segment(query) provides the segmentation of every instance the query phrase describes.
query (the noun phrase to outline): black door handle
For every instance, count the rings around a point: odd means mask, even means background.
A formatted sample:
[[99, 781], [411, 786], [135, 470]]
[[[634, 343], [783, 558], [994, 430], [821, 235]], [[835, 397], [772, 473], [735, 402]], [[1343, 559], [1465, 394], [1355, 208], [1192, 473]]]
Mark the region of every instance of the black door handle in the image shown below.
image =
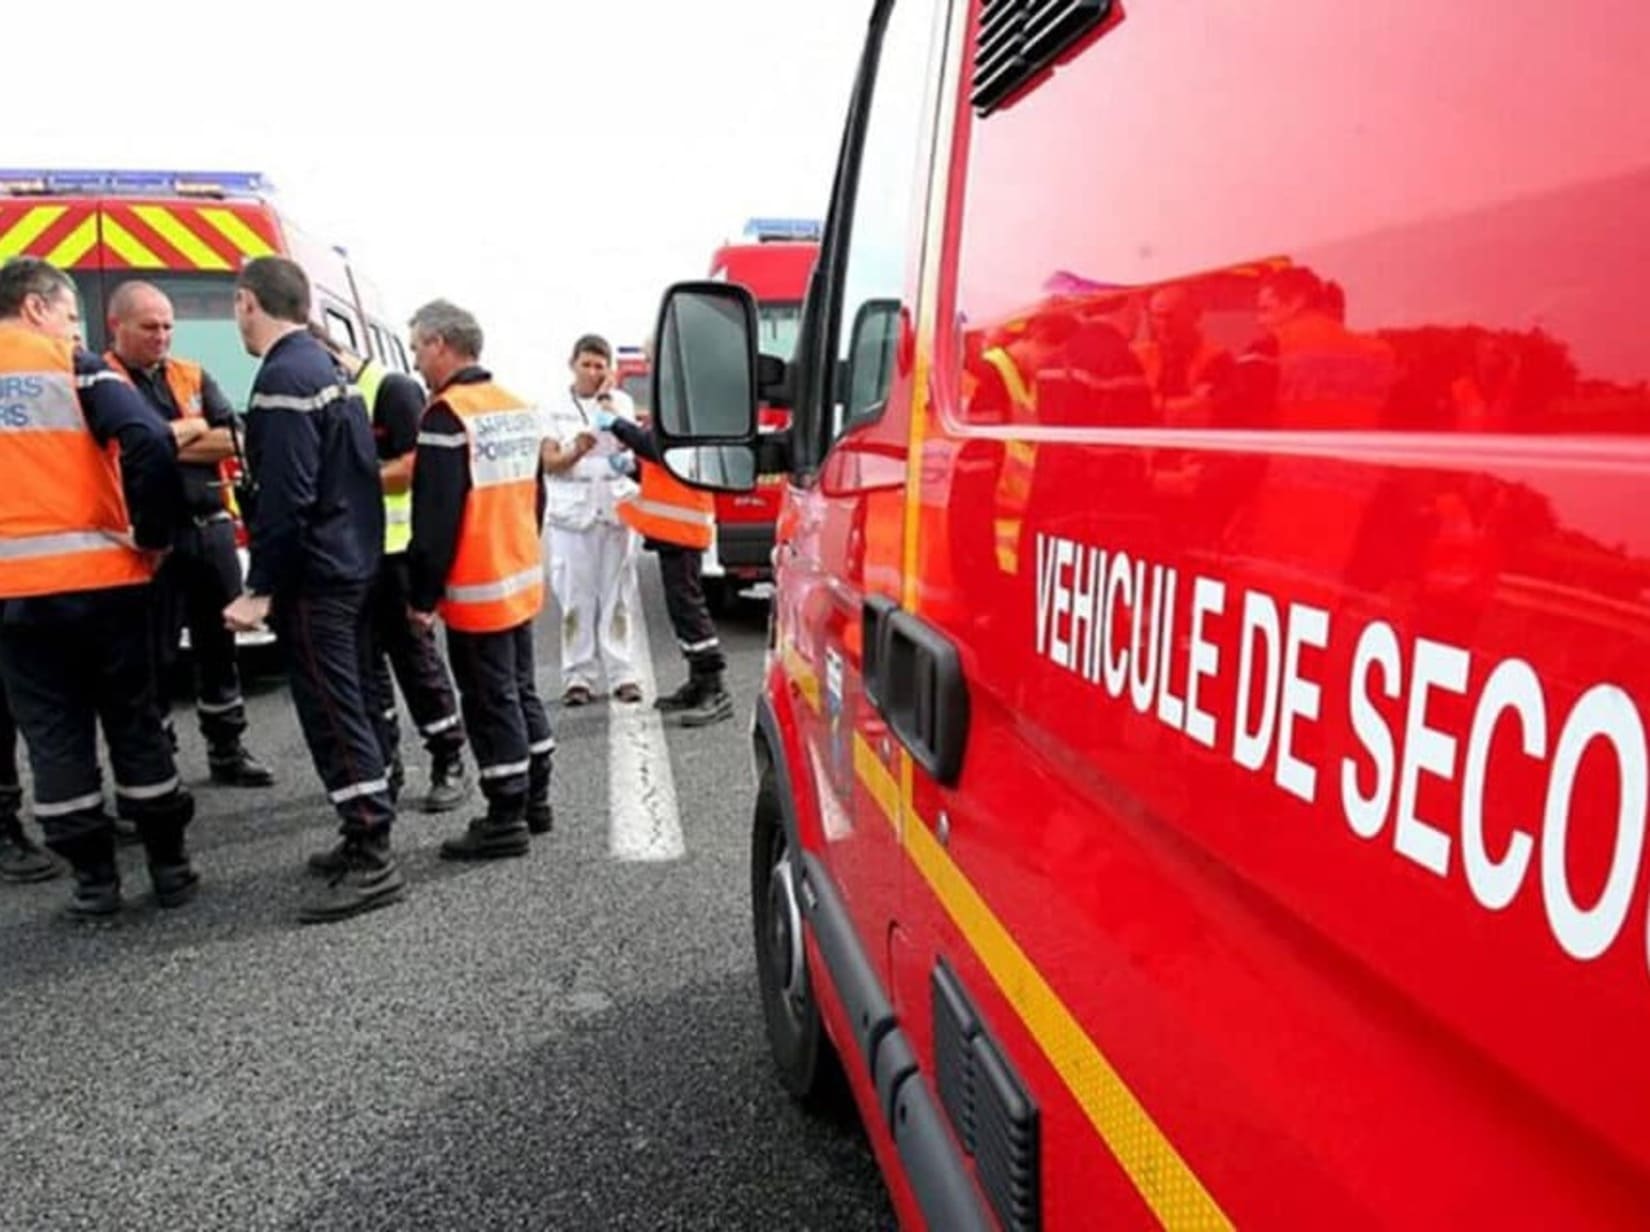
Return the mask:
[[862, 613], [864, 639], [862, 674], [867, 695], [908, 750], [938, 783], [951, 787], [958, 781], [966, 749], [970, 710], [968, 689], [957, 648], [945, 635], [926, 622], [881, 597], [867, 598]]

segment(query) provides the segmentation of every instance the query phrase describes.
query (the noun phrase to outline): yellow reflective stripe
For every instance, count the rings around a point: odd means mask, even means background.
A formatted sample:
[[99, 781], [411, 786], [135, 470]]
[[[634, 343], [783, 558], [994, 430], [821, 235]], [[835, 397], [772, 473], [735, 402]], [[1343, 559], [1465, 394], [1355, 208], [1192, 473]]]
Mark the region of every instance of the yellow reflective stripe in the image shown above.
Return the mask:
[[901, 812], [898, 785], [868, 742], [861, 734], [855, 733], [853, 740], [853, 762], [857, 777], [870, 794], [888, 820], [898, 829]]
[[853, 757], [856, 776], [879, 807], [908, 856], [971, 949], [1163, 1227], [1198, 1232], [1228, 1229], [1234, 1226], [1121, 1077], [919, 816], [915, 804], [913, 763], [901, 753], [901, 778], [897, 781], [860, 734], [855, 733]]
[[220, 208], [202, 208], [199, 212], [203, 219], [238, 248], [248, 257], [273, 256], [273, 250], [268, 243], [232, 211]]
[[19, 220], [0, 237], [0, 261], [24, 253], [30, 245], [66, 212], [66, 206], [38, 206], [25, 211]]
[[[938, 329], [938, 293], [941, 270], [945, 267], [946, 220], [954, 159], [948, 145], [955, 142], [960, 106], [960, 77], [967, 54], [968, 21], [961, 5], [943, 6], [946, 27], [939, 52], [941, 71], [931, 130], [924, 135], [931, 146], [922, 153], [927, 158], [926, 221], [922, 242], [916, 317], [915, 353], [908, 438], [908, 459], [923, 459], [928, 426], [931, 372]], [[908, 466], [904, 512], [902, 607], [913, 612], [919, 611], [922, 552], [918, 533], [922, 504], [921, 465]]]
[[159, 234], [198, 268], [208, 270], [227, 270], [231, 268], [228, 262], [184, 225], [173, 213], [164, 207], [149, 205], [133, 206], [133, 213]]
[[810, 707], [816, 713], [821, 710], [821, 693], [818, 675], [791, 642], [786, 641], [781, 654], [783, 668], [797, 686]]
[[60, 267], [73, 266], [95, 247], [98, 241], [98, 220], [95, 213], [90, 215], [54, 248], [45, 258], [50, 264]]
[[103, 221], [104, 240], [110, 249], [135, 268], [164, 268], [165, 262], [113, 218], [105, 217]]

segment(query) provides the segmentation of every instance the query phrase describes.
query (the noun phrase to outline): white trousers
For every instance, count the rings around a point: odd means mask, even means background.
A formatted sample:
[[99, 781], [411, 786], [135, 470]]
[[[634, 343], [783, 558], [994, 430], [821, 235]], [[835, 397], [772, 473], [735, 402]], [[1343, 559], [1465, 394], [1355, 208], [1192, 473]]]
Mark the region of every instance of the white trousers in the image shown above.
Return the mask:
[[604, 677], [607, 690], [638, 682], [630, 653], [631, 626], [639, 614], [629, 611], [630, 597], [638, 593], [634, 585], [639, 539], [628, 527], [599, 522], [585, 530], [573, 531], [551, 526], [548, 538], [552, 589], [561, 611], [561, 657], [563, 690], [579, 684], [600, 694]]

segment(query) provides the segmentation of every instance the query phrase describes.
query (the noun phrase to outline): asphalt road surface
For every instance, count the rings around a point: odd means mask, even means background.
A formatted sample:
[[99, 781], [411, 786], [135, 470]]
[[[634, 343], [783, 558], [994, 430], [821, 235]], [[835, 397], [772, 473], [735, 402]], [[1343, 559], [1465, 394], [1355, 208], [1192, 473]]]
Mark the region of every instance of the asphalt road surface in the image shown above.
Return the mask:
[[[431, 819], [409, 809], [396, 837], [410, 885], [406, 902], [340, 926], [298, 927], [304, 855], [333, 841], [333, 823], [278, 676], [249, 681], [250, 747], [279, 771], [276, 790], [244, 793], [205, 785], [205, 756], [191, 716], [180, 713], [181, 767], [200, 803], [192, 843], [206, 885], [189, 909], [163, 914], [149, 901], [139, 851], [123, 851], [128, 907], [116, 924], [87, 928], [58, 918], [68, 882], [0, 887], [0, 1229], [686, 1229], [881, 1229], [893, 1226], [885, 1191], [853, 1115], [831, 1122], [800, 1113], [773, 1079], [756, 993], [748, 911], [749, 711], [762, 666], [765, 608], [750, 603], [723, 624], [740, 719], [699, 732], [671, 729], [606, 705], [553, 715], [557, 724], [556, 831], [525, 859], [469, 868], [439, 862], [436, 847], [476, 810]], [[682, 676], [650, 559], [642, 585], [652, 660], [667, 692]], [[549, 616], [540, 626], [540, 683], [547, 699], [559, 695]], [[409, 802], [423, 790], [423, 753], [408, 729]]]

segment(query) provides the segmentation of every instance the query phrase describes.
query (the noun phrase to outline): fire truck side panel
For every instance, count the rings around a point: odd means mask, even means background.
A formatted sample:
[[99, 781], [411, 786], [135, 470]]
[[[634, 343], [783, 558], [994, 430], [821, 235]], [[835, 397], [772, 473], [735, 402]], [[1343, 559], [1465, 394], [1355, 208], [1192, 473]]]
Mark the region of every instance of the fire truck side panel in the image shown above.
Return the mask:
[[[929, 202], [931, 261], [911, 380], [895, 377], [885, 416], [911, 409], [902, 605], [954, 647], [969, 701], [967, 752], [951, 784], [906, 751], [883, 757], [881, 719], [866, 706], [850, 754], [860, 829], [883, 826], [903, 873], [887, 980], [926, 1082], [959, 1070], [954, 1017], [934, 991], [945, 980], [1037, 1116], [1030, 1160], [1043, 1226], [1630, 1227], [1650, 1208], [1650, 1069], [1637, 1026], [1650, 1008], [1645, 852], [1650, 550], [1635, 503], [1645, 489], [1650, 398], [1637, 273], [1650, 263], [1650, 89], [1638, 67], [1650, 19], [1621, 4], [1568, 15], [1562, 41], [1537, 0], [1439, 6], [1408, 0], [1379, 10], [1293, 5], [1288, 20], [1253, 9], [1132, 4], [1006, 105], [976, 116], [962, 67], [947, 189]], [[822, 544], [820, 576], [780, 575], [781, 636], [815, 656], [790, 666], [829, 701], [829, 651], [846, 632], [838, 599], [876, 592], [830, 514], [863, 448], [851, 427], [796, 502]], [[833, 862], [868, 947], [885, 937], [883, 869]], [[953, 65], [971, 65], [974, 32], [952, 46]]]

